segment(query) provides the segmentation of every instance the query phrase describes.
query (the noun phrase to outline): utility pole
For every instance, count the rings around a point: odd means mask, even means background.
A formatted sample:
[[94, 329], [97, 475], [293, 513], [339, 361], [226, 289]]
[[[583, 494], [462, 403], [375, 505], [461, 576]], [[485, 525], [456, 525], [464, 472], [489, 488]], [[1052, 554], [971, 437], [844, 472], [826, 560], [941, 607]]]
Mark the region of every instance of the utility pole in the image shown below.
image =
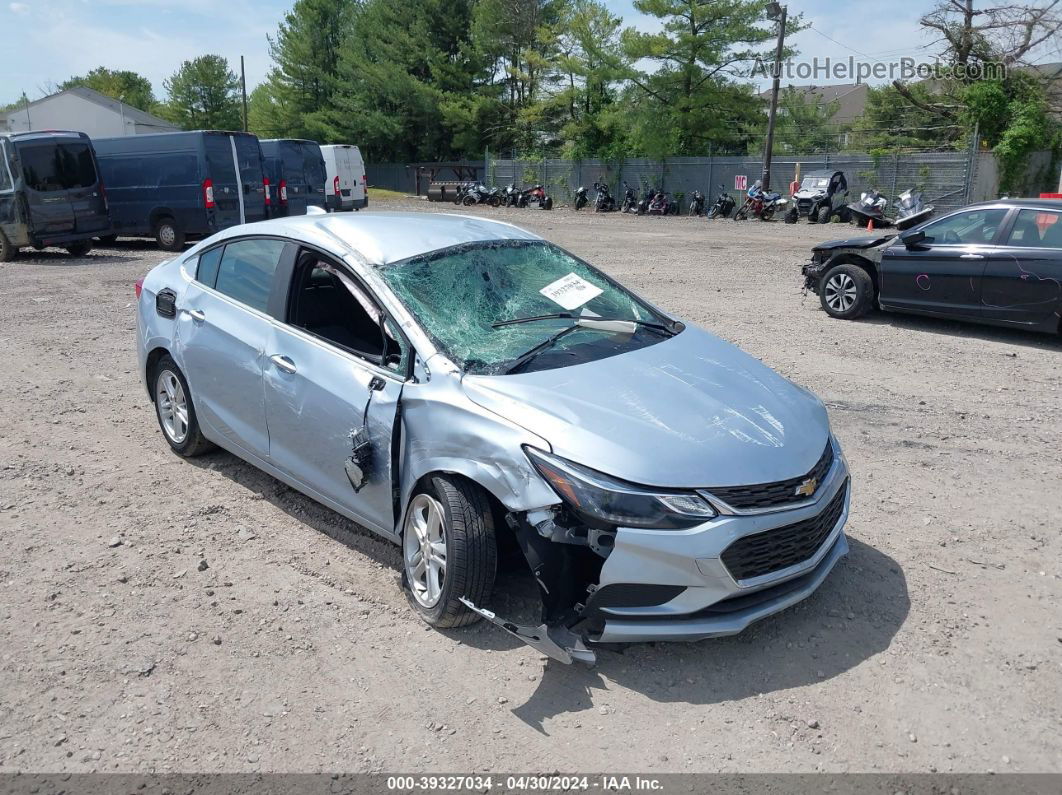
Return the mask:
[[246, 86], [246, 81], [244, 61], [244, 57], [242, 54], [240, 58], [241, 70], [241, 84], [242, 98], [243, 120], [243, 131], [248, 132], [248, 104]]
[[767, 5], [767, 18], [778, 21], [778, 29], [776, 49], [772, 75], [772, 86], [766, 139], [763, 160], [762, 187], [764, 191], [769, 191], [775, 121], [776, 117], [780, 84], [781, 64], [783, 53], [787, 14], [787, 7], [776, 2], [772, 2]]

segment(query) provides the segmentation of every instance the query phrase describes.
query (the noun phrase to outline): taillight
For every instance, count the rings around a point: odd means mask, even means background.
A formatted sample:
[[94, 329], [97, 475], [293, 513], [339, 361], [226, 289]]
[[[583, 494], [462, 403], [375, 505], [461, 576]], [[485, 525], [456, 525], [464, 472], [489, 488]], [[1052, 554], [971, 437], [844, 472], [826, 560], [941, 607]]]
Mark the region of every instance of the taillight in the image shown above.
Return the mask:
[[340, 196], [341, 191], [340, 190], [340, 180], [338, 176], [336, 176], [333, 181], [333, 187], [335, 196]]
[[271, 203], [271, 198], [270, 181], [268, 177], [263, 177], [263, 183], [265, 198], [265, 205], [270, 207]]
[[363, 174], [361, 178], [361, 182], [363, 186], [366, 185], [367, 181], [367, 177]]
[[279, 200], [280, 204], [287, 204], [288, 197], [287, 196], [287, 191], [286, 180], [282, 179], [279, 184], [279, 188], [278, 192]]
[[135, 295], [138, 300], [140, 299], [143, 287], [144, 278], [141, 278], [135, 281]]
[[206, 209], [214, 209], [216, 205], [214, 197], [214, 191], [212, 179], [208, 178], [203, 181], [203, 191]]

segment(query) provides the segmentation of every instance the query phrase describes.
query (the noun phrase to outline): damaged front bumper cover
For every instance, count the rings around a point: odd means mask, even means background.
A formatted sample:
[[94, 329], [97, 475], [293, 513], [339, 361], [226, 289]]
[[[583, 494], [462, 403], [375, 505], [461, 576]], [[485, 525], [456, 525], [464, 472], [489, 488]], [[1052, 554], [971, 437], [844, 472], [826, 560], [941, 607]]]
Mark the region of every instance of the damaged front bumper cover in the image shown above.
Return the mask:
[[[589, 664], [596, 662], [592, 644], [664, 641], [694, 641], [737, 634], [753, 623], [798, 603], [818, 589], [849, 548], [844, 532], [851, 500], [847, 463], [837, 446], [836, 456], [816, 497], [791, 508], [771, 512], [727, 514], [689, 531], [671, 532], [619, 529], [600, 569], [587, 565], [588, 544], [579, 544], [560, 533], [544, 533], [553, 523], [531, 525], [525, 521], [510, 521], [540, 587], [544, 614], [540, 626], [520, 626], [464, 599], [460, 600], [470, 609], [542, 653], [567, 665], [576, 660]], [[734, 541], [772, 531], [786, 531], [830, 512], [829, 524], [823, 523], [824, 536], [809, 556], [766, 574], [736, 581], [721, 558]]]

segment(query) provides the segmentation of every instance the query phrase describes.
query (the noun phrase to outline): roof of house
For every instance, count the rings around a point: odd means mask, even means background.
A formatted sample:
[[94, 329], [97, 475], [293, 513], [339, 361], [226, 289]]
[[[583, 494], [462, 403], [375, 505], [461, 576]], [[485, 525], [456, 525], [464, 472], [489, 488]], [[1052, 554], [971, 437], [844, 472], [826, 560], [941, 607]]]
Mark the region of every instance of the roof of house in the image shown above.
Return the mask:
[[[101, 93], [85, 86], [74, 86], [70, 88], [28, 103], [29, 109], [63, 94], [73, 94], [110, 110], [121, 115], [139, 125], [159, 128], [161, 130], [179, 130], [180, 128], [165, 120]], [[23, 104], [8, 111], [7, 115], [23, 111], [28, 105]]]
[[[840, 104], [833, 117], [835, 121], [851, 121], [862, 115], [865, 105], [867, 89], [867, 83], [848, 83], [847, 84], [786, 86], [802, 94], [807, 101], [811, 101], [818, 105], [828, 105], [836, 101]], [[770, 89], [760, 92], [759, 96], [765, 99], [770, 98]]]

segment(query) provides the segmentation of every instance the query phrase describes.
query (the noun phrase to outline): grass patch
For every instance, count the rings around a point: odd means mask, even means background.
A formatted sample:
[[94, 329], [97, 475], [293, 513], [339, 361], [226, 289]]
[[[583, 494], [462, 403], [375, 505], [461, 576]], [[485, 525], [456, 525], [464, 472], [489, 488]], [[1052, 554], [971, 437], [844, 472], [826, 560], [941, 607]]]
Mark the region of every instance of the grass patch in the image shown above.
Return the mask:
[[406, 194], [402, 192], [373, 187], [368, 187], [368, 197], [372, 200], [387, 200], [402, 199], [406, 198]]

